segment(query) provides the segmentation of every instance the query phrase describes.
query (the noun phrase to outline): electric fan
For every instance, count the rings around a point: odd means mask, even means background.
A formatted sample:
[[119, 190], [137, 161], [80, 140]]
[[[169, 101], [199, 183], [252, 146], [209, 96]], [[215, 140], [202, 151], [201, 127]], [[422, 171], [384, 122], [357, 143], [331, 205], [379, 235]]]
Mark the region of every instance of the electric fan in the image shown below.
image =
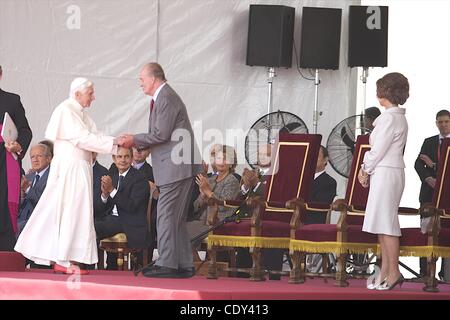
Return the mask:
[[329, 155], [329, 161], [334, 170], [341, 175], [348, 178], [355, 146], [356, 136], [363, 134], [367, 134], [371, 132], [365, 123], [363, 115], [359, 114], [347, 118], [343, 120], [337, 125], [333, 129], [330, 134], [327, 141], [327, 148]]
[[259, 147], [265, 145], [273, 143], [278, 133], [282, 132], [304, 134], [308, 134], [308, 128], [302, 119], [292, 113], [278, 110], [278, 111], [266, 114], [257, 120], [251, 127], [245, 139], [245, 156], [248, 163], [254, 170], [256, 168], [258, 161], [258, 151]]

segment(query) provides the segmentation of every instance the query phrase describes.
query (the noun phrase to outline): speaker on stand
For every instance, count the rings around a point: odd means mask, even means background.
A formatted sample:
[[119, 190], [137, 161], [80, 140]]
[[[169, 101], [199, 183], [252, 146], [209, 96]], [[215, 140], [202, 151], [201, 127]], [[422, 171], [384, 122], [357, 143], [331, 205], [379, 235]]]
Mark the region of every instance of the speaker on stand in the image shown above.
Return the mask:
[[[268, 73], [268, 93], [267, 116], [267, 127], [271, 126], [271, 120], [269, 115], [272, 113], [273, 105], [273, 80], [276, 75], [275, 68], [280, 67], [287, 68], [291, 68], [292, 64], [293, 39], [295, 15], [295, 8], [281, 5], [250, 5], [247, 50], [246, 64], [249, 66], [262, 66], [267, 67]], [[271, 138], [269, 133], [267, 142], [270, 143]]]
[[366, 107], [366, 87], [367, 79], [369, 75], [368, 70], [369, 67], [386, 67], [388, 64], [388, 6], [349, 6], [349, 31], [348, 54], [348, 67], [363, 67], [361, 79], [363, 86], [363, 100], [362, 115]]
[[314, 133], [317, 133], [319, 116], [318, 105], [318, 96], [320, 80], [319, 75], [319, 69], [328, 69], [335, 70], [339, 69], [339, 61], [342, 11], [343, 9], [308, 7], [303, 7], [302, 18], [301, 36], [300, 57], [300, 68], [315, 69], [315, 99], [313, 121], [314, 129]]

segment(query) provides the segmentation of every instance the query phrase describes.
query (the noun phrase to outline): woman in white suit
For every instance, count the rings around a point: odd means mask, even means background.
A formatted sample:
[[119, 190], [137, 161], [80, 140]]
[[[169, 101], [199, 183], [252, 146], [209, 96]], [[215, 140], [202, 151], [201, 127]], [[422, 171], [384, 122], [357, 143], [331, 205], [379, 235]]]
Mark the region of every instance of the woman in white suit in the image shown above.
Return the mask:
[[382, 262], [381, 272], [374, 283], [367, 285], [368, 289], [391, 290], [398, 284], [402, 284], [404, 279], [398, 268], [399, 252], [399, 238], [401, 234], [398, 216], [398, 210], [405, 183], [403, 152], [407, 140], [408, 126], [405, 116], [405, 109], [397, 107], [404, 104], [409, 96], [409, 86], [408, 79], [399, 73], [389, 73], [377, 81], [377, 97], [381, 106], [387, 109], [374, 122], [375, 127], [370, 136], [371, 150], [365, 154], [364, 161], [358, 176], [360, 182], [364, 187], [368, 187], [370, 182], [370, 188], [363, 227], [363, 231], [377, 234], [381, 248]]

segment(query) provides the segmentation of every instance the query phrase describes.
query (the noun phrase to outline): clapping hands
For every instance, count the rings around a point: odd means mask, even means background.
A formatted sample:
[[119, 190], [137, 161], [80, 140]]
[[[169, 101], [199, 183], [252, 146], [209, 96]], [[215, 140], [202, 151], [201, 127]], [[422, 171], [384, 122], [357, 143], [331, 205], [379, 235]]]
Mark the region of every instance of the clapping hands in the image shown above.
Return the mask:
[[198, 174], [196, 178], [196, 182], [199, 187], [200, 193], [204, 196], [209, 198], [211, 197], [213, 193], [210, 186], [207, 178], [202, 174]]
[[251, 189], [256, 186], [259, 180], [258, 172], [255, 170], [250, 170], [247, 168], [245, 168], [242, 175], [242, 183], [245, 187], [247, 189]]
[[104, 198], [107, 198], [114, 189], [111, 177], [106, 175], [101, 177], [101, 188], [102, 194]]

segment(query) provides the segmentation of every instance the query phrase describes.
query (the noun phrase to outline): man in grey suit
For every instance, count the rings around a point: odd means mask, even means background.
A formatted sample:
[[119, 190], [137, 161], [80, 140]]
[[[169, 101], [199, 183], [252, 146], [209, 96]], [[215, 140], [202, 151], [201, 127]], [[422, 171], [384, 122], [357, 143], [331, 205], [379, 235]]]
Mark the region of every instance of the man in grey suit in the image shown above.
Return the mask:
[[161, 66], [156, 63], [148, 63], [142, 69], [140, 75], [141, 87], [144, 93], [152, 97], [150, 107], [149, 128], [148, 133], [132, 135], [123, 135], [123, 146], [128, 147], [133, 145], [139, 148], [151, 148], [155, 182], [160, 191], [157, 209], [158, 250], [159, 256], [155, 264], [144, 269], [142, 273], [147, 277], [170, 278], [185, 278], [192, 277], [195, 273], [190, 241], [187, 230], [187, 213], [193, 190], [194, 178], [202, 169], [200, 154], [194, 138], [192, 127], [184, 103], [175, 91], [167, 84], [164, 72]]

